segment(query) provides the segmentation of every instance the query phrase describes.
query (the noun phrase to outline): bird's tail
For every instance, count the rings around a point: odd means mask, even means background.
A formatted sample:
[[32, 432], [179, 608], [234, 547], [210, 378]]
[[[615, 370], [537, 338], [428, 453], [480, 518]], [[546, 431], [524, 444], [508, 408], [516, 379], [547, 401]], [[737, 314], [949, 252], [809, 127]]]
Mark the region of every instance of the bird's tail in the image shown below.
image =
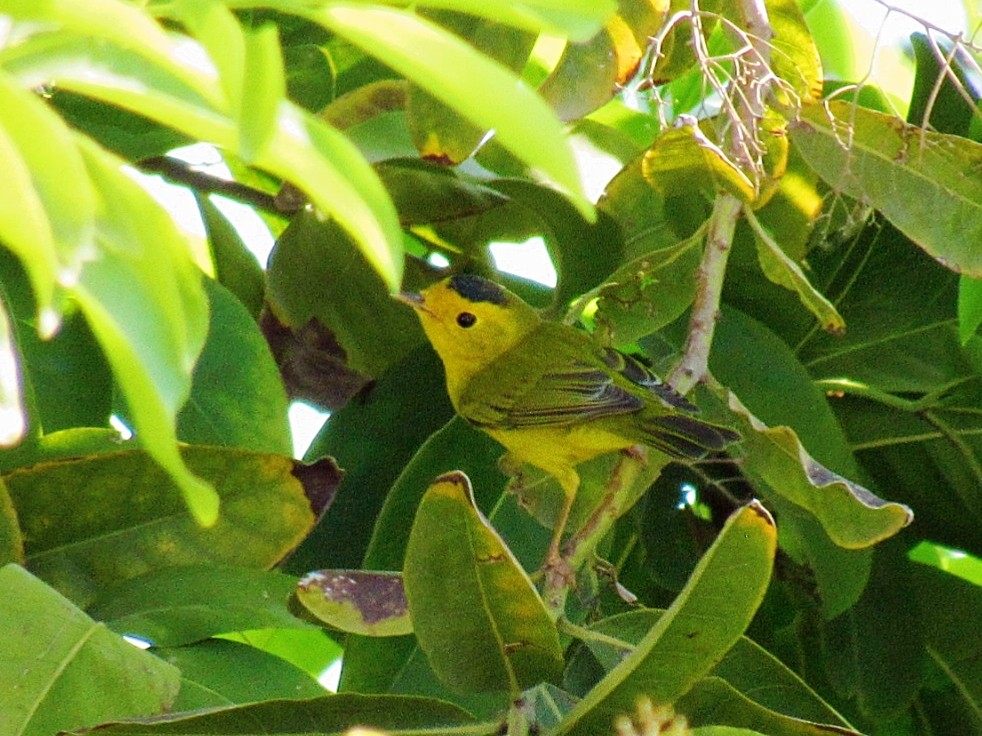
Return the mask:
[[671, 456], [679, 458], [700, 458], [712, 451], [721, 450], [731, 443], [740, 439], [740, 435], [731, 429], [685, 415], [661, 415], [644, 418], [641, 425], [642, 442]]

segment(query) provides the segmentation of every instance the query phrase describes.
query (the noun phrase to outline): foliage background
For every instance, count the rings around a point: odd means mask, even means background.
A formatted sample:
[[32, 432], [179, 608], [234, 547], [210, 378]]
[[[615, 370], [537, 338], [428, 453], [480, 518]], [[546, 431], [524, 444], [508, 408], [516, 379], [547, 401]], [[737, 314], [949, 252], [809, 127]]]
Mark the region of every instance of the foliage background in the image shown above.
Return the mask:
[[[699, 733], [982, 733], [980, 513], [982, 204], [979, 45], [924, 23], [902, 51], [880, 50], [875, 73], [854, 42], [856, 29], [834, 3], [792, 1], [688, 3], [645, 1], [420, 2], [412, 11], [389, 3], [0, 0], [0, 156], [5, 174], [0, 184], [0, 541], [3, 641], [0, 645], [0, 734], [47, 734], [101, 725], [106, 733], [327, 733], [365, 724], [390, 731], [493, 732], [602, 732], [631, 712], [638, 732], [660, 719], [635, 704], [639, 695], [673, 709]], [[547, 481], [520, 498], [507, 491], [494, 442], [451, 416], [439, 365], [409, 312], [388, 295], [430, 284], [447, 267], [492, 275], [557, 319], [579, 320], [602, 341], [639, 352], [688, 390], [708, 365], [711, 379], [693, 391], [705, 415], [739, 428], [745, 439], [728, 454], [689, 468], [603, 457], [586, 468], [569, 550], [581, 573], [558, 622], [535, 588], [556, 495]], [[542, 238], [557, 273], [555, 289], [500, 271], [488, 245]], [[190, 237], [132, 175], [158, 172], [194, 192], [207, 238]], [[213, 198], [220, 193], [253, 208], [277, 238], [268, 263], [260, 267]], [[298, 398], [333, 412], [302, 462], [292, 459], [287, 406]], [[232, 180], [208, 176], [167, 153], [197, 141], [217, 147]], [[340, 695], [327, 695], [315, 678], [344, 651]], [[775, 36], [769, 47], [740, 29], [763, 9]], [[696, 335], [693, 317], [720, 309], [714, 333]], [[134, 431], [126, 440], [109, 423], [114, 415]], [[965, 4], [968, 29], [979, 26], [978, 9]], [[139, 651], [122, 634], [151, 643]]]

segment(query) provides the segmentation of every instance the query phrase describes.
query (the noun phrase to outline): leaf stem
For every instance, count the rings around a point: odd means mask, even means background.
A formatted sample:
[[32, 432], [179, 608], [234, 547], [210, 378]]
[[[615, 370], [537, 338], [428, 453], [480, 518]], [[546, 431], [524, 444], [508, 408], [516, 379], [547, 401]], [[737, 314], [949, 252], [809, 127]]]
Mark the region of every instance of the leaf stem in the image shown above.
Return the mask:
[[613, 648], [623, 650], [628, 652], [634, 649], [634, 645], [628, 642], [606, 634], [601, 633], [573, 623], [565, 618], [561, 618], [558, 622], [558, 626], [561, 631], [581, 641], [591, 641], [605, 644]]

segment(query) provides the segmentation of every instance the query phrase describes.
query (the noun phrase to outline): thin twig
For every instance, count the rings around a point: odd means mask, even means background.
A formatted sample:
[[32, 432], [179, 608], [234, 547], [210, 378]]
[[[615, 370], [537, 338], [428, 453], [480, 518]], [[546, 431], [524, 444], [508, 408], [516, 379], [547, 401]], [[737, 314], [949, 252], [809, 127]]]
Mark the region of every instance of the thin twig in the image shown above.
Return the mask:
[[146, 172], [159, 174], [173, 182], [187, 186], [199, 192], [225, 196], [273, 213], [281, 214], [273, 195], [237, 182], [224, 179], [202, 172], [177, 159], [166, 156], [145, 159], [139, 163], [139, 168]]

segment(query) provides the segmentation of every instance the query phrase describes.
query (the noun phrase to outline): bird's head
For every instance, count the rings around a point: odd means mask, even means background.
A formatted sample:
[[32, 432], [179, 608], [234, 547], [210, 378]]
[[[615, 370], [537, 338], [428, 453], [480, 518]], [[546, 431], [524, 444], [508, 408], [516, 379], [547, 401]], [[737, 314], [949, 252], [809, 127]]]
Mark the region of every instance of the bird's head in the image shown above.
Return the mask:
[[463, 379], [475, 373], [515, 346], [540, 320], [538, 312], [514, 294], [495, 283], [477, 276], [462, 274], [443, 279], [418, 294], [401, 294], [399, 299], [414, 309], [430, 342], [443, 361], [449, 378]]

